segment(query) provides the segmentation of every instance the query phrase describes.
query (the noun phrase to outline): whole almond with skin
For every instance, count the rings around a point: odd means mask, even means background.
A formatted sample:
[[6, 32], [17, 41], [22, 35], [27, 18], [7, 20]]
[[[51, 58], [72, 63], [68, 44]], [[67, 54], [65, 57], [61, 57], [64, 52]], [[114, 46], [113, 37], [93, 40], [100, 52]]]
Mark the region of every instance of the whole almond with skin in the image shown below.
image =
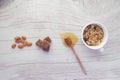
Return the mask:
[[10, 46], [14, 49], [16, 46], [16, 44], [14, 43]]
[[27, 46], [32, 46], [32, 42], [27, 42]]
[[19, 44], [18, 47], [19, 48], [21, 49], [25, 46], [23, 44]]

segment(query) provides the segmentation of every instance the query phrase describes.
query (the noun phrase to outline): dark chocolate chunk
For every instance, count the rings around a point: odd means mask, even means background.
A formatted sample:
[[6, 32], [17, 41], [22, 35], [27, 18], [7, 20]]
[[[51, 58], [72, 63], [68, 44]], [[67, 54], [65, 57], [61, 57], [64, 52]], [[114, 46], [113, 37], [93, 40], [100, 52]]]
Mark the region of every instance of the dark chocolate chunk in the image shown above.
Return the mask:
[[44, 51], [49, 51], [50, 45], [50, 44], [47, 40], [43, 40], [43, 45], [42, 46]]
[[39, 39], [36, 43], [37, 46], [42, 47], [43, 45], [43, 41]]
[[50, 44], [52, 42], [50, 38], [50, 37], [47, 36], [44, 40], [48, 41]]

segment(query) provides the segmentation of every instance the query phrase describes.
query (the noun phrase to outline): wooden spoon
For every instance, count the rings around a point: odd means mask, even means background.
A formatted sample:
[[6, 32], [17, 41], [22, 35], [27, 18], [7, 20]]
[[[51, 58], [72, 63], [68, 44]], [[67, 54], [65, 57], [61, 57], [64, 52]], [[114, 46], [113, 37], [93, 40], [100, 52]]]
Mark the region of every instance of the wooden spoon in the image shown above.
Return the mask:
[[71, 48], [79, 64], [84, 74], [87, 75], [87, 73], [82, 63], [75, 50], [72, 43], [71, 39], [68, 37], [64, 39], [66, 44], [67, 44], [67, 46]]

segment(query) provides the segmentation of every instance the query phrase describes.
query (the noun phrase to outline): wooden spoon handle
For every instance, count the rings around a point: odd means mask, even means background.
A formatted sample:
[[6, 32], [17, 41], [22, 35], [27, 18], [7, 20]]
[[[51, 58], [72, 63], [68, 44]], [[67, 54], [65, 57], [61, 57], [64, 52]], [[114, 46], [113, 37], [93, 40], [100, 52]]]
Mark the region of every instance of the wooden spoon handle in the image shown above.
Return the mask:
[[72, 45], [71, 48], [77, 60], [78, 61], [81, 68], [84, 74], [87, 75], [87, 73], [82, 63], [75, 50]]

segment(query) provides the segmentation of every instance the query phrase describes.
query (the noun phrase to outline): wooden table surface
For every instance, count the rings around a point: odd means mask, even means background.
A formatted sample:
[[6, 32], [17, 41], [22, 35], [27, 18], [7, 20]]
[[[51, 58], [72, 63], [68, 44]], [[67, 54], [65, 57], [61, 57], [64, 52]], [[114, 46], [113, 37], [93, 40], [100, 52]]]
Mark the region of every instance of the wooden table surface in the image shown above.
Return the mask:
[[[120, 80], [120, 37], [120, 27], [120, 1], [118, 0], [0, 0], [0, 80]], [[92, 21], [96, 21], [101, 23], [107, 27], [109, 34], [109, 38], [107, 43], [104, 47], [104, 51], [102, 53], [98, 50], [96, 51], [88, 49], [82, 42], [81, 39], [81, 33], [82, 29], [87, 23]], [[85, 67], [88, 74], [86, 75], [83, 74], [81, 69], [75, 57], [70, 49], [65, 47], [62, 43], [60, 37], [60, 33], [64, 33], [62, 32], [72, 32], [76, 34], [78, 36], [79, 40], [75, 48]], [[21, 35], [25, 35], [27, 36], [27, 40], [33, 42], [33, 43], [32, 47], [26, 47], [23, 49], [17, 49], [19, 48], [13, 49], [11, 48], [11, 44], [14, 43], [14, 37], [17, 36], [23, 36]], [[52, 42], [51, 47], [49, 52], [45, 52], [37, 47], [35, 43], [38, 39], [42, 39], [47, 36], [51, 36]]]

